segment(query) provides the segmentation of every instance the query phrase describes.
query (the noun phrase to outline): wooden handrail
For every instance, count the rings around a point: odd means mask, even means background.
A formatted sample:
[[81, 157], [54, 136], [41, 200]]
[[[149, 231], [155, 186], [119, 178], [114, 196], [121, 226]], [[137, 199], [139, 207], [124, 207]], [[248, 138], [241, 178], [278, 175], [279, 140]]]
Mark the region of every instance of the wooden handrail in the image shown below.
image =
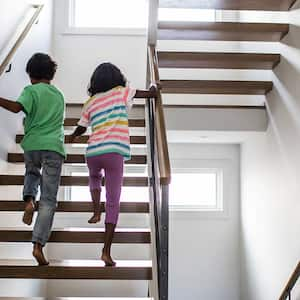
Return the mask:
[[300, 262], [299, 260], [298, 264], [295, 269], [293, 273], [289, 279], [288, 282], [285, 287], [282, 293], [279, 298], [279, 300], [286, 300], [286, 299], [289, 295], [296, 283], [300, 276]]
[[44, 6], [45, 5], [32, 5], [32, 7], [36, 9], [33, 15], [29, 21], [26, 25], [26, 26], [19, 36], [16, 41], [7, 55], [4, 59], [0, 66], [0, 76], [3, 74], [10, 62], [13, 56], [22, 43], [25, 38], [31, 29], [33, 25], [36, 21], [40, 14]]
[[148, 48], [150, 79], [152, 84], [156, 84], [158, 88], [158, 94], [157, 98], [155, 102], [155, 116], [156, 114], [155, 123], [157, 141], [158, 161], [159, 165], [161, 185], [162, 184], [166, 185], [170, 183], [171, 179], [171, 172], [169, 156], [167, 140], [166, 129], [164, 114], [163, 110], [162, 99], [160, 91], [161, 86], [159, 76], [158, 65], [158, 61], [156, 52], [155, 47], [150, 45]]

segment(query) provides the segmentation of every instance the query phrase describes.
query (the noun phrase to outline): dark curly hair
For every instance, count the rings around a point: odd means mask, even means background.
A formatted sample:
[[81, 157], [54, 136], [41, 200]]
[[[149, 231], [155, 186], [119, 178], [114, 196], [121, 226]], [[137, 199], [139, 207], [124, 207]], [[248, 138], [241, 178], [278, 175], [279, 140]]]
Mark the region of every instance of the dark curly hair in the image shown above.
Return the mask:
[[112, 63], [107, 62], [99, 65], [94, 72], [91, 77], [88, 89], [88, 93], [91, 97], [98, 93], [105, 92], [113, 88], [118, 86], [122, 86], [125, 87], [127, 82], [127, 80], [122, 73], [119, 68], [112, 64]]
[[53, 61], [49, 55], [42, 53], [36, 53], [31, 57], [27, 63], [26, 67], [26, 71], [30, 77], [31, 78], [38, 80], [51, 80], [53, 79], [56, 72], [57, 66], [56, 62]]

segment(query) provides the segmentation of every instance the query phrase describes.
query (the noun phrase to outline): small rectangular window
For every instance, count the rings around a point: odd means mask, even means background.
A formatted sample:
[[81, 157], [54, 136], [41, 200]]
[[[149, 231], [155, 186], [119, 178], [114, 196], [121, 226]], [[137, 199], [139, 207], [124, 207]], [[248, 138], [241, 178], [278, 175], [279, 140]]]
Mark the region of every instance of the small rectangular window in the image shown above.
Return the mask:
[[170, 187], [170, 206], [172, 210], [191, 210], [214, 211], [223, 211], [223, 175], [221, 169], [174, 169], [172, 175], [172, 179]]

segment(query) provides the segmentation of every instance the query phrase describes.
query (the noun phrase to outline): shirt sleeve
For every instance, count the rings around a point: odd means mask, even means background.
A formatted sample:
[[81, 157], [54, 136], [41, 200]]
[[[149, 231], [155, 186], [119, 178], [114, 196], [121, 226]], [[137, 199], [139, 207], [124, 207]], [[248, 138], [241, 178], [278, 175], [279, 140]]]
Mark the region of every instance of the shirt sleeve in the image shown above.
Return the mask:
[[90, 123], [90, 114], [88, 108], [87, 104], [86, 106], [85, 104], [84, 106], [81, 113], [81, 117], [78, 123], [76, 124], [83, 127], [88, 127]]
[[24, 88], [24, 89], [21, 94], [17, 100], [17, 102], [21, 104], [26, 114], [30, 114], [32, 110], [33, 106], [33, 97], [32, 93], [29, 88]]
[[136, 93], [136, 89], [134, 89], [130, 87], [125, 87], [124, 92], [124, 100], [126, 104], [126, 106], [128, 111], [132, 108], [133, 102], [134, 97]]

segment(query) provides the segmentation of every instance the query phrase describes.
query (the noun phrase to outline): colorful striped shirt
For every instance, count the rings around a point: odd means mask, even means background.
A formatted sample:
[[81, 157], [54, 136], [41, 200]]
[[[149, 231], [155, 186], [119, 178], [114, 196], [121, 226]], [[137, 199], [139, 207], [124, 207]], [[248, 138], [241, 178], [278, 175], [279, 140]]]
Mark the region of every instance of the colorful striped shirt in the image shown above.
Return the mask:
[[106, 92], [97, 94], [90, 98], [84, 105], [78, 125], [85, 127], [91, 126], [92, 133], [89, 138], [86, 153], [86, 157], [101, 155], [107, 153], [120, 153], [124, 158], [126, 160], [130, 159], [130, 140], [128, 122], [128, 112], [133, 103], [133, 98], [136, 92], [136, 90], [129, 87], [117, 87]]

